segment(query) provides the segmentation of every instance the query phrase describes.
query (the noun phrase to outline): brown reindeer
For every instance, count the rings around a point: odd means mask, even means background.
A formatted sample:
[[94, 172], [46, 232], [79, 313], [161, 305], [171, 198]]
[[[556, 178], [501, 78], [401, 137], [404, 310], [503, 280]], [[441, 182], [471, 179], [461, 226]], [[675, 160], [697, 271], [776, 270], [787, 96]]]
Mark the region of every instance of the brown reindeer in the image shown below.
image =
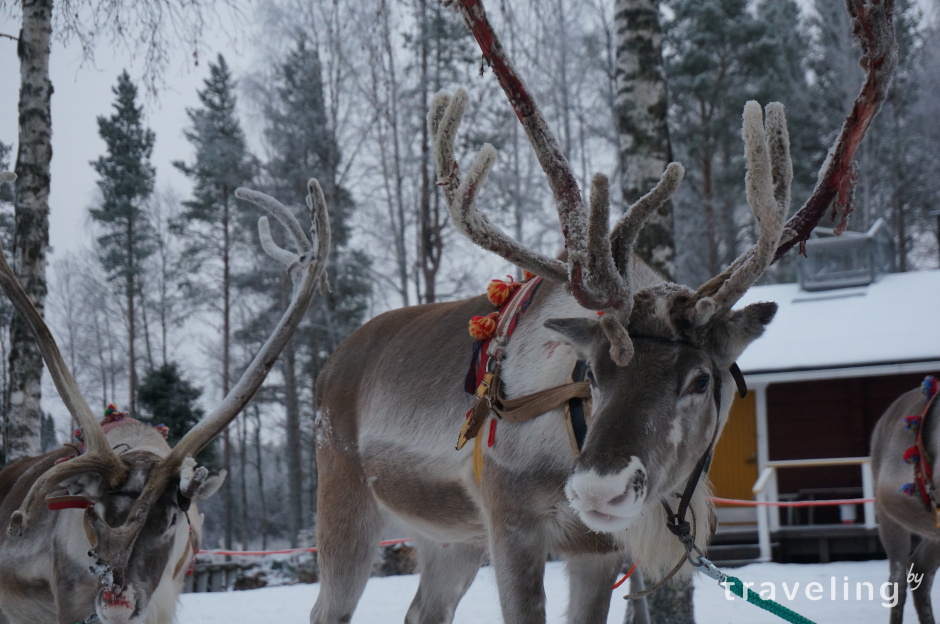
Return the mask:
[[[566, 158], [491, 29], [479, 0], [460, 0], [456, 3], [526, 131], [555, 198], [566, 249], [564, 262], [536, 254], [505, 235], [475, 208], [475, 196], [495, 158], [495, 149], [485, 145], [462, 181], [452, 152], [467, 95], [437, 95], [427, 118], [435, 144], [436, 172], [455, 225], [478, 245], [538, 276], [539, 287], [526, 286], [526, 310], [518, 316], [506, 310], [487, 349], [488, 366], [470, 376], [477, 395], [462, 392], [474, 341], [467, 334], [467, 320], [493, 312], [486, 297], [405, 308], [382, 314], [352, 334], [336, 351], [318, 378], [317, 457], [319, 477], [317, 530], [322, 588], [310, 616], [312, 624], [349, 622], [369, 576], [375, 546], [390, 519], [409, 527], [416, 539], [421, 579], [405, 620], [408, 624], [447, 623], [487, 555], [494, 568], [504, 620], [515, 624], [545, 622], [543, 570], [549, 552], [565, 556], [570, 580], [569, 623], [605, 622], [616, 573], [627, 552], [651, 576], [692, 573], [682, 541], [707, 545], [712, 521], [705, 484], [698, 479], [728, 415], [735, 386], [734, 361], [774, 317], [775, 303], [757, 303], [736, 311], [731, 308], [778, 254], [804, 239], [834, 198], [845, 208], [850, 197], [851, 157], [881, 101], [894, 63], [892, 40], [870, 39], [872, 24], [890, 33], [890, 2], [849, 1], [868, 64], [868, 81], [832, 151], [813, 197], [784, 229], [790, 196], [791, 168], [782, 106], [747, 104], [744, 111], [747, 199], [757, 221], [759, 242], [697, 291], [664, 281], [630, 253], [645, 218], [672, 194], [683, 174], [680, 165], [670, 164], [659, 184], [609, 230], [608, 180], [599, 174], [592, 179], [588, 212]], [[580, 440], [564, 403], [591, 398], [586, 436]], [[473, 437], [475, 449], [453, 450], [460, 431], [458, 446]], [[568, 382], [584, 367], [588, 382]], [[515, 331], [507, 341], [506, 318], [514, 319]]]
[[310, 180], [308, 204], [315, 229], [312, 242], [288, 210], [269, 196], [242, 188], [235, 194], [268, 210], [287, 228], [297, 252], [285, 250], [273, 242], [266, 217], [258, 222], [264, 251], [287, 267], [294, 284], [292, 298], [279, 323], [227, 397], [171, 449], [157, 430], [129, 418], [105, 430], [96, 420], [68, 370], [52, 336], [0, 252], [0, 286], [32, 328], [61, 398], [79, 425], [87, 449], [77, 456], [71, 448], [17, 461], [0, 472], [0, 518], [10, 518], [8, 529], [0, 534], [0, 621], [4, 624], [70, 624], [99, 621], [108, 624], [162, 624], [174, 621], [177, 601], [189, 560], [198, 548], [203, 518], [193, 504], [213, 494], [225, 478], [225, 471], [211, 472], [192, 459], [234, 419], [256, 392], [311, 303], [317, 287], [322, 285], [330, 241], [326, 204], [317, 181]]
[[940, 454], [940, 408], [937, 403], [937, 379], [928, 376], [921, 388], [908, 391], [893, 402], [877, 423], [872, 435], [871, 456], [875, 493], [875, 505], [881, 539], [889, 560], [889, 582], [895, 584], [897, 600], [890, 613], [890, 624], [901, 624], [909, 584], [913, 595], [915, 608], [920, 624], [934, 624], [934, 618], [930, 594], [935, 574], [940, 564], [940, 495], [936, 491], [940, 481], [940, 464], [936, 461]]

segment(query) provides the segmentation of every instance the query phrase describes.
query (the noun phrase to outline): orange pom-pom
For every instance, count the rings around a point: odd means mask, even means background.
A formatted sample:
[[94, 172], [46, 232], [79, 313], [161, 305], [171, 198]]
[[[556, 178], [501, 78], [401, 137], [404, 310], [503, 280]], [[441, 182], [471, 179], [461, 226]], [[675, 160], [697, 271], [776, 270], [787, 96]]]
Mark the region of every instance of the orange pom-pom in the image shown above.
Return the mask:
[[511, 276], [507, 276], [508, 281], [499, 280], [495, 279], [491, 281], [487, 288], [487, 297], [494, 306], [501, 307], [521, 285], [520, 283], [514, 281]]
[[523, 270], [523, 281], [526, 282], [536, 277], [536, 274], [533, 273], [527, 270]]
[[490, 338], [494, 335], [499, 317], [499, 312], [494, 312], [486, 316], [476, 316], [472, 317], [469, 323], [469, 332], [472, 337], [477, 340], [485, 340]]

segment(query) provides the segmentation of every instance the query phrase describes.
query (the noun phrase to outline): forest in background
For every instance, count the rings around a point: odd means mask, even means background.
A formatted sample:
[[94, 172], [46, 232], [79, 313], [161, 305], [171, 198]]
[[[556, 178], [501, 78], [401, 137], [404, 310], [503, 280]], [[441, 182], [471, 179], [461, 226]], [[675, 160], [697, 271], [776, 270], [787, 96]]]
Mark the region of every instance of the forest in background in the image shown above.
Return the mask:
[[[255, 63], [234, 67], [222, 55], [208, 60], [199, 106], [190, 110], [187, 128], [148, 128], [138, 82], [126, 73], [115, 79], [112, 113], [97, 120], [107, 149], [92, 165], [101, 194], [89, 209], [95, 232], [88, 251], [53, 259], [46, 312], [66, 358], [92, 405], [114, 404], [140, 418], [166, 422], [176, 438], [227, 390], [265, 339], [290, 293], [283, 272], [261, 254], [256, 233], [257, 211], [233, 198], [237, 185], [261, 189], [300, 211], [308, 177], [320, 179], [330, 208], [334, 241], [329, 270], [332, 293], [319, 298], [261, 392], [212, 450], [211, 462], [231, 469], [224, 491], [206, 504], [209, 546], [267, 547], [308, 541], [315, 518], [314, 382], [325, 361], [346, 335], [376, 313], [405, 305], [450, 300], [482, 293], [488, 280], [514, 271], [465, 241], [450, 224], [433, 176], [425, 118], [430, 99], [436, 91], [467, 87], [471, 101], [457, 153], [464, 164], [484, 141], [495, 145], [500, 157], [478, 202], [488, 216], [526, 245], [553, 256], [562, 246], [553, 200], [527, 140], [458, 16], [430, 0], [309, 2], [284, 0], [259, 7], [251, 16], [258, 28]], [[849, 48], [849, 23], [841, 2], [820, 0], [804, 5], [790, 0], [669, 0], [663, 14], [672, 158], [686, 165], [686, 180], [674, 202], [675, 280], [696, 287], [755, 239], [744, 195], [740, 118], [745, 100], [782, 101], [787, 109], [795, 174], [792, 211], [802, 205], [860, 83], [859, 51]], [[893, 234], [898, 270], [937, 268], [936, 210], [940, 191], [940, 129], [935, 122], [940, 93], [940, 38], [918, 3], [899, 0], [895, 16], [901, 59], [888, 100], [860, 149], [856, 211], [847, 227], [863, 231], [882, 216]], [[618, 36], [610, 0], [550, 0], [532, 12], [526, 2], [504, 0], [488, 7], [492, 20], [554, 129], [583, 189], [595, 170], [608, 173], [618, 185], [621, 141], [615, 122]], [[174, 164], [191, 181], [191, 188], [156, 188], [150, 156], [154, 134], [185, 132], [193, 151]], [[10, 309], [4, 300], [0, 309], [0, 374], [7, 385]], [[0, 237], [9, 250], [13, 223], [9, 187], [0, 188]], [[62, 412], [47, 420], [47, 442], [54, 447], [63, 441]], [[12, 168], [11, 136], [0, 139], [0, 170]], [[765, 279], [791, 281], [793, 255]], [[614, 195], [615, 214], [627, 203]]]

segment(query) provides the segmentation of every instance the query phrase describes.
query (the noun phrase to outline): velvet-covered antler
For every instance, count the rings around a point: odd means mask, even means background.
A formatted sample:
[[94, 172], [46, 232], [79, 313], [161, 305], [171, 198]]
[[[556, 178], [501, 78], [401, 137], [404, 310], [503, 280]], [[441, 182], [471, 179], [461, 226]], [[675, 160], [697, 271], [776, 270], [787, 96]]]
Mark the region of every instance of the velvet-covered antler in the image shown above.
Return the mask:
[[630, 210], [611, 234], [609, 227], [609, 182], [605, 175], [597, 174], [592, 178], [588, 212], [572, 170], [526, 86], [516, 73], [487, 19], [481, 3], [474, 0], [456, 2], [494, 72], [525, 130], [553, 194], [567, 253], [566, 263], [542, 255], [525, 247], [494, 226], [475, 206], [476, 195], [497, 156], [491, 144], [483, 146], [462, 182], [453, 155], [456, 133], [467, 102], [466, 92], [460, 89], [452, 96], [441, 93], [434, 96], [428, 116], [429, 128], [434, 141], [438, 180], [456, 226], [479, 246], [493, 252], [519, 267], [547, 279], [566, 283], [581, 307], [607, 313], [602, 325], [612, 345], [611, 355], [619, 364], [626, 364], [632, 352], [625, 327], [633, 305], [633, 289], [626, 269], [631, 251], [641, 225], [658, 206], [673, 193], [683, 173], [680, 165], [671, 166], [660, 185]]
[[774, 254], [775, 262], [796, 244], [803, 244], [829, 207], [833, 206], [833, 215], [842, 214], [839, 229], [843, 229], [852, 210], [851, 203], [856, 177], [856, 167], [853, 159], [856, 151], [872, 121], [886, 98], [888, 86], [897, 64], [897, 46], [893, 21], [894, 0], [845, 0], [852, 20], [852, 35], [863, 51], [860, 63], [865, 71], [864, 82], [818, 176], [818, 181], [811, 195], [798, 212], [787, 221], [784, 235]]

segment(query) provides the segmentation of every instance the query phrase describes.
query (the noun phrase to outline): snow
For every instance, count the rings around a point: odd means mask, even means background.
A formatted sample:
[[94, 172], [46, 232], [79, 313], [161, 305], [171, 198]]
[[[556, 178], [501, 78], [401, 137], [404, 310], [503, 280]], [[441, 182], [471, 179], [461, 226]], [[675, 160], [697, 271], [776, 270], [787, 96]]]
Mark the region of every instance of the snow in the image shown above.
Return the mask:
[[[788, 564], [766, 563], [726, 569], [725, 573], [755, 584], [753, 590], [769, 592], [773, 587], [776, 601], [815, 622], [852, 622], [856, 624], [879, 623], [888, 621], [888, 606], [895, 595], [891, 586], [887, 585], [888, 563], [881, 561], [841, 562], [826, 564]], [[182, 596], [177, 624], [234, 624], [246, 622], [306, 623], [320, 586], [313, 584], [221, 593], [186, 594]], [[418, 576], [371, 578], [352, 620], [352, 624], [383, 624], [402, 621], [417, 588]], [[729, 598], [716, 582], [700, 574], [696, 576], [694, 598], [697, 624], [780, 624], [783, 620], [736, 597]], [[492, 567], [484, 567], [457, 608], [454, 624], [494, 623], [502, 621]], [[563, 622], [568, 590], [562, 563], [551, 562], [546, 569], [547, 623]], [[608, 624], [620, 624], [623, 620], [626, 602], [620, 597], [627, 592], [626, 585], [614, 591]], [[905, 621], [917, 622], [912, 599], [905, 604]], [[934, 605], [940, 600], [940, 584], [931, 589]], [[872, 595], [869, 600], [869, 587], [863, 583], [870, 583]]]
[[940, 307], [940, 269], [906, 273], [886, 274], [867, 287], [811, 292], [801, 290], [798, 284], [782, 284], [753, 287], [742, 297], [736, 308], [759, 301], [774, 301], [781, 307], [764, 335], [749, 346], [737, 362], [744, 373], [753, 374], [794, 370], [811, 370], [912, 362], [940, 361], [940, 342], [930, 338], [929, 329], [935, 326], [937, 311]]

